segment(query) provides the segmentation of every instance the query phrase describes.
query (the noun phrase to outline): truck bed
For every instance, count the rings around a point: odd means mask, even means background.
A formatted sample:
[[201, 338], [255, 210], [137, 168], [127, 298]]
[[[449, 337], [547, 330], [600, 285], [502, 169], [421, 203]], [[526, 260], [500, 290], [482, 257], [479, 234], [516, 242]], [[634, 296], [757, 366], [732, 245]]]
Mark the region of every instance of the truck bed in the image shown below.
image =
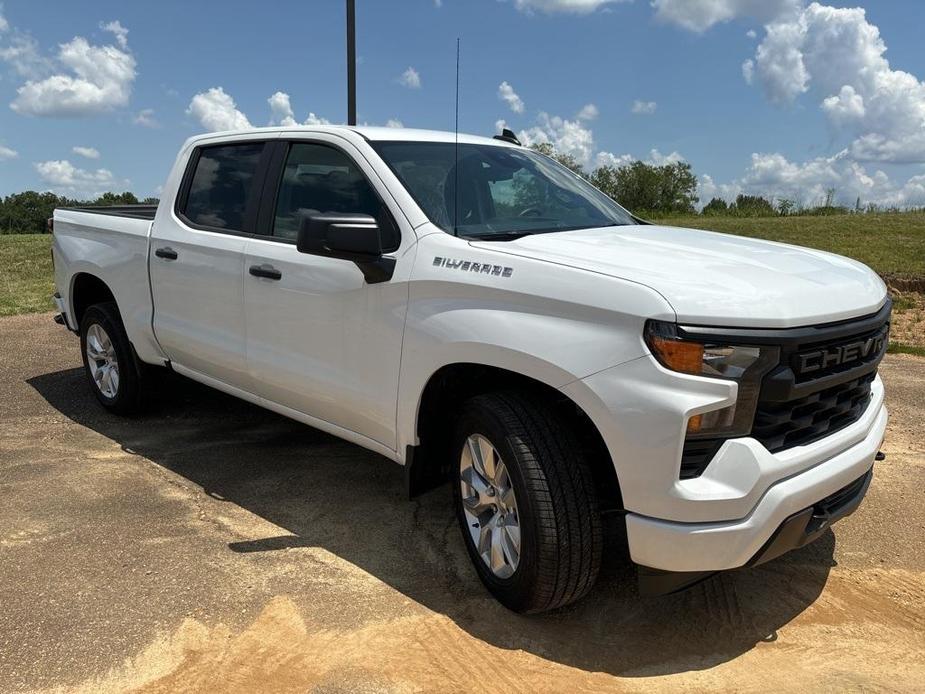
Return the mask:
[[90, 276], [101, 282], [117, 302], [128, 336], [138, 352], [149, 356], [157, 353], [151, 326], [153, 308], [148, 277], [148, 255], [149, 237], [156, 206], [115, 206], [56, 208], [53, 219], [53, 253], [56, 282], [63, 312], [68, 316], [68, 327], [75, 330], [78, 326], [71, 294], [78, 279], [85, 275]]
[[158, 205], [124, 205], [122, 206], [86, 206], [68, 207], [56, 208], [60, 210], [87, 212], [107, 215], [128, 217], [152, 221], [154, 219]]

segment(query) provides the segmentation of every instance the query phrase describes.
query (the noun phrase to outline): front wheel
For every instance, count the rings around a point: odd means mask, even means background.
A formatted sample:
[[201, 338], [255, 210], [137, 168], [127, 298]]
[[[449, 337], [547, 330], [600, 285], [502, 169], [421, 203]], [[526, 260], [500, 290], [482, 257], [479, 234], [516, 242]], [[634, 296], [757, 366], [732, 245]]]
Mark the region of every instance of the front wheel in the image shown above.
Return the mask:
[[592, 475], [573, 432], [562, 424], [550, 410], [517, 393], [499, 393], [474, 397], [463, 406], [452, 445], [458, 460], [454, 489], [457, 514], [468, 553], [482, 582], [501, 603], [516, 612], [540, 612], [560, 607], [580, 599], [591, 589], [599, 571], [603, 541], [598, 506]]
[[110, 302], [91, 306], [85, 311], [80, 326], [81, 349], [86, 375], [96, 398], [106, 408], [118, 414], [128, 414], [136, 411], [140, 403], [140, 376], [135, 357], [116, 305]]

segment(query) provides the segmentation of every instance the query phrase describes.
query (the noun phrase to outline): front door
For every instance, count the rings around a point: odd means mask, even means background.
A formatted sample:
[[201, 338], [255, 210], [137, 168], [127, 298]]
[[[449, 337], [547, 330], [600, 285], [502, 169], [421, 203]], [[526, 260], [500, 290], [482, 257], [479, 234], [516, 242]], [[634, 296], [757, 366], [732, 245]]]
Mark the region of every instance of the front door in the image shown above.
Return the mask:
[[[393, 451], [395, 447], [395, 420], [402, 335], [408, 296], [408, 283], [413, 253], [405, 253], [414, 237], [402, 215], [363, 156], [341, 138], [317, 136], [318, 141], [300, 141], [279, 145], [287, 148], [277, 193], [264, 198], [275, 202], [268, 214], [261, 213], [270, 234], [247, 239], [244, 289], [247, 365], [256, 393], [268, 400], [362, 436]], [[367, 213], [378, 219], [388, 253], [398, 259], [392, 280], [369, 285], [354, 262], [299, 253], [294, 243], [302, 219], [310, 214], [329, 213]]]

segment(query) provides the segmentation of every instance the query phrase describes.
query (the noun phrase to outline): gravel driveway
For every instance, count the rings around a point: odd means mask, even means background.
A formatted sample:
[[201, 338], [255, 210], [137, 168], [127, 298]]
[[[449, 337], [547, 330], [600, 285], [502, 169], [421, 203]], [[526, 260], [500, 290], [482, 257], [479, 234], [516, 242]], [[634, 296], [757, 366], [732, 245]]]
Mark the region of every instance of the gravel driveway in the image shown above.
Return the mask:
[[885, 452], [865, 505], [815, 544], [758, 568], [721, 575], [680, 595], [642, 600], [617, 549], [611, 551], [597, 588], [585, 601], [565, 610], [535, 618], [512, 615], [486, 595], [467, 562], [446, 489], [407, 502], [400, 468], [353, 445], [165, 373], [156, 407], [141, 419], [118, 419], [96, 405], [79, 369], [78, 343], [46, 314], [0, 319], [0, 690], [151, 691], [452, 691], [487, 688], [504, 692], [727, 688], [742, 691], [869, 690], [921, 691], [925, 677], [925, 359], [890, 355], [882, 367], [892, 417]]

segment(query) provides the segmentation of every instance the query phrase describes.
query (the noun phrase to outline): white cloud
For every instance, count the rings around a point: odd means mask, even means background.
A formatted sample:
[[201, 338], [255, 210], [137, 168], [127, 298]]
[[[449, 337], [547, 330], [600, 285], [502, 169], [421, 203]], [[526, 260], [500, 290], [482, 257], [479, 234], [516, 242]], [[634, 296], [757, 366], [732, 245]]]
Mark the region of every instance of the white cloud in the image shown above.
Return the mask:
[[0, 161], [6, 160], [13, 159], [18, 157], [18, 152], [6, 146], [0, 145]]
[[525, 105], [523, 101], [513, 88], [507, 81], [503, 81], [498, 88], [498, 97], [505, 102], [512, 111], [519, 114], [523, 113], [525, 109]]
[[128, 42], [127, 38], [129, 30], [121, 25], [121, 24], [117, 19], [108, 23], [101, 23], [100, 28], [105, 31], [112, 33], [115, 37], [119, 45], [123, 49], [127, 49]]
[[94, 171], [86, 170], [76, 167], [67, 160], [52, 160], [34, 164], [41, 180], [57, 193], [73, 197], [96, 197], [105, 192], [119, 188], [124, 189], [128, 188], [131, 183], [127, 180], [119, 180], [107, 169], [98, 169]]
[[[290, 95], [284, 92], [277, 91], [267, 99], [271, 112], [271, 117], [269, 125], [294, 126], [299, 125], [291, 105]], [[330, 125], [331, 121], [312, 112], [310, 112], [302, 124], [310, 126], [323, 125]]]
[[526, 147], [539, 143], [550, 143], [560, 153], [573, 155], [584, 167], [588, 165], [591, 159], [594, 144], [592, 131], [584, 126], [580, 121], [564, 119], [558, 116], [552, 116], [542, 111], [538, 117], [536, 126], [520, 131], [518, 138]]
[[233, 130], [250, 128], [251, 124], [245, 115], [237, 109], [233, 98], [224, 91], [222, 87], [213, 87], [205, 92], [196, 94], [192, 99], [186, 113], [192, 116], [208, 131], [213, 131]]
[[51, 68], [51, 60], [41, 55], [38, 44], [33, 37], [28, 34], [13, 28], [3, 15], [3, 6], [0, 2], [0, 61], [7, 62], [19, 76], [29, 79], [36, 79], [46, 76]]
[[[712, 176], [705, 174], [699, 177], [697, 192], [701, 205], [708, 203], [715, 197], [727, 198], [727, 196], [715, 182]], [[729, 197], [733, 198], [736, 196], [729, 191]]]
[[742, 71], [743, 77], [746, 83], [750, 85], [753, 83], [755, 66], [754, 61], [750, 59], [748, 59], [742, 63]]
[[604, 6], [621, 2], [629, 2], [633, 0], [514, 0], [514, 5], [518, 10], [529, 13], [538, 11], [549, 14], [559, 13], [588, 14]]
[[657, 103], [654, 101], [649, 101], [635, 100], [631, 108], [631, 112], [636, 115], [651, 115], [655, 113], [657, 109]]
[[596, 154], [594, 168], [606, 167], [619, 168], [631, 164], [639, 158], [628, 154], [616, 155], [610, 152], [602, 151]]
[[399, 119], [392, 118], [387, 121], [386, 127], [391, 128], [404, 128], [404, 124]]
[[498, 135], [506, 128], [508, 128], [508, 125], [505, 119], [498, 119], [495, 123], [495, 130]]
[[666, 155], [662, 154], [658, 149], [651, 149], [647, 160], [645, 160], [648, 164], [656, 166], [662, 166], [686, 161], [686, 158], [677, 151], [673, 151]]
[[915, 176], [902, 183], [895, 182], [882, 170], [870, 171], [858, 162], [853, 160], [849, 151], [844, 150], [831, 157], [818, 157], [802, 163], [792, 162], [780, 153], [754, 153], [750, 165], [743, 176], [727, 184], [717, 185], [710, 176], [702, 176], [700, 183], [701, 198], [704, 203], [716, 195], [731, 201], [740, 193], [760, 195], [772, 200], [785, 198], [806, 206], [819, 205], [824, 201], [829, 190], [834, 190], [836, 203], [851, 206], [860, 198], [862, 205], [873, 203], [878, 205], [900, 207], [925, 205], [925, 176]]
[[277, 91], [267, 100], [271, 110], [271, 118], [269, 125], [293, 126], [297, 125], [291, 105], [290, 96], [285, 92]]
[[75, 146], [72, 149], [73, 153], [86, 158], [91, 159], [100, 159], [100, 152], [96, 149], [91, 147]]
[[420, 76], [417, 70], [409, 66], [401, 75], [398, 80], [401, 85], [411, 89], [420, 89], [422, 84]]
[[893, 69], [884, 55], [887, 49], [878, 29], [867, 20], [865, 10], [861, 8], [843, 9], [813, 3], [794, 16], [783, 18], [768, 25], [767, 34], [757, 50], [754, 68], [754, 80], [760, 83], [772, 102], [790, 103], [802, 94], [810, 93], [817, 99], [821, 109], [832, 124], [851, 138], [850, 153], [856, 160], [907, 163], [925, 163], [925, 83], [910, 73]]
[[434, 0], [434, 6], [437, 8], [441, 8], [442, 6], [442, 0]]
[[742, 18], [754, 19], [764, 22], [777, 19], [789, 13], [796, 13], [802, 5], [802, 0], [652, 0], [652, 5], [656, 10], [656, 17], [661, 20], [675, 24], [692, 31], [703, 32], [716, 24]]
[[7, 40], [0, 47], [0, 59], [9, 64], [19, 76], [29, 79], [39, 79], [47, 75], [52, 67], [52, 61], [41, 55], [38, 45], [34, 38], [21, 32], [14, 31]]
[[822, 109], [834, 124], [845, 125], [862, 121], [866, 114], [866, 110], [863, 97], [850, 85], [844, 85], [838, 95], [829, 97], [823, 100]]
[[599, 115], [599, 111], [595, 104], [591, 103], [587, 103], [578, 113], [576, 117], [580, 120], [588, 121], [595, 120]]
[[[15, 47], [13, 55], [4, 54], [5, 59], [11, 62], [21, 74], [36, 73], [46, 68], [57, 70], [48, 77], [30, 79], [17, 90], [17, 96], [10, 106], [20, 114], [53, 117], [76, 117], [100, 114], [128, 104], [132, 86], [136, 76], [136, 61], [127, 48], [124, 33], [115, 32], [119, 47], [111, 45], [100, 46], [92, 45], [84, 38], [79, 36], [60, 46], [56, 62], [47, 61], [38, 56], [36, 45], [29, 39]], [[126, 31], [118, 23], [114, 22], [121, 32]]]
[[673, 151], [667, 155], [664, 154], [657, 149], [651, 149], [647, 158], [643, 158], [628, 154], [616, 155], [610, 152], [602, 151], [597, 153], [595, 157], [595, 167], [607, 166], [614, 168], [620, 168], [631, 164], [637, 161], [642, 161], [651, 166], [663, 166], [679, 162], [686, 161], [686, 158], [677, 151]]
[[133, 123], [140, 126], [150, 128], [159, 128], [160, 124], [155, 117], [155, 113], [154, 109], [149, 108], [140, 110], [133, 119]]
[[753, 40], [757, 39], [757, 32], [753, 29], [751, 29], [746, 32], [746, 37]]
[[305, 120], [303, 124], [311, 126], [324, 125], [330, 125], [331, 121], [325, 118], [318, 116], [314, 113], [310, 112]]

